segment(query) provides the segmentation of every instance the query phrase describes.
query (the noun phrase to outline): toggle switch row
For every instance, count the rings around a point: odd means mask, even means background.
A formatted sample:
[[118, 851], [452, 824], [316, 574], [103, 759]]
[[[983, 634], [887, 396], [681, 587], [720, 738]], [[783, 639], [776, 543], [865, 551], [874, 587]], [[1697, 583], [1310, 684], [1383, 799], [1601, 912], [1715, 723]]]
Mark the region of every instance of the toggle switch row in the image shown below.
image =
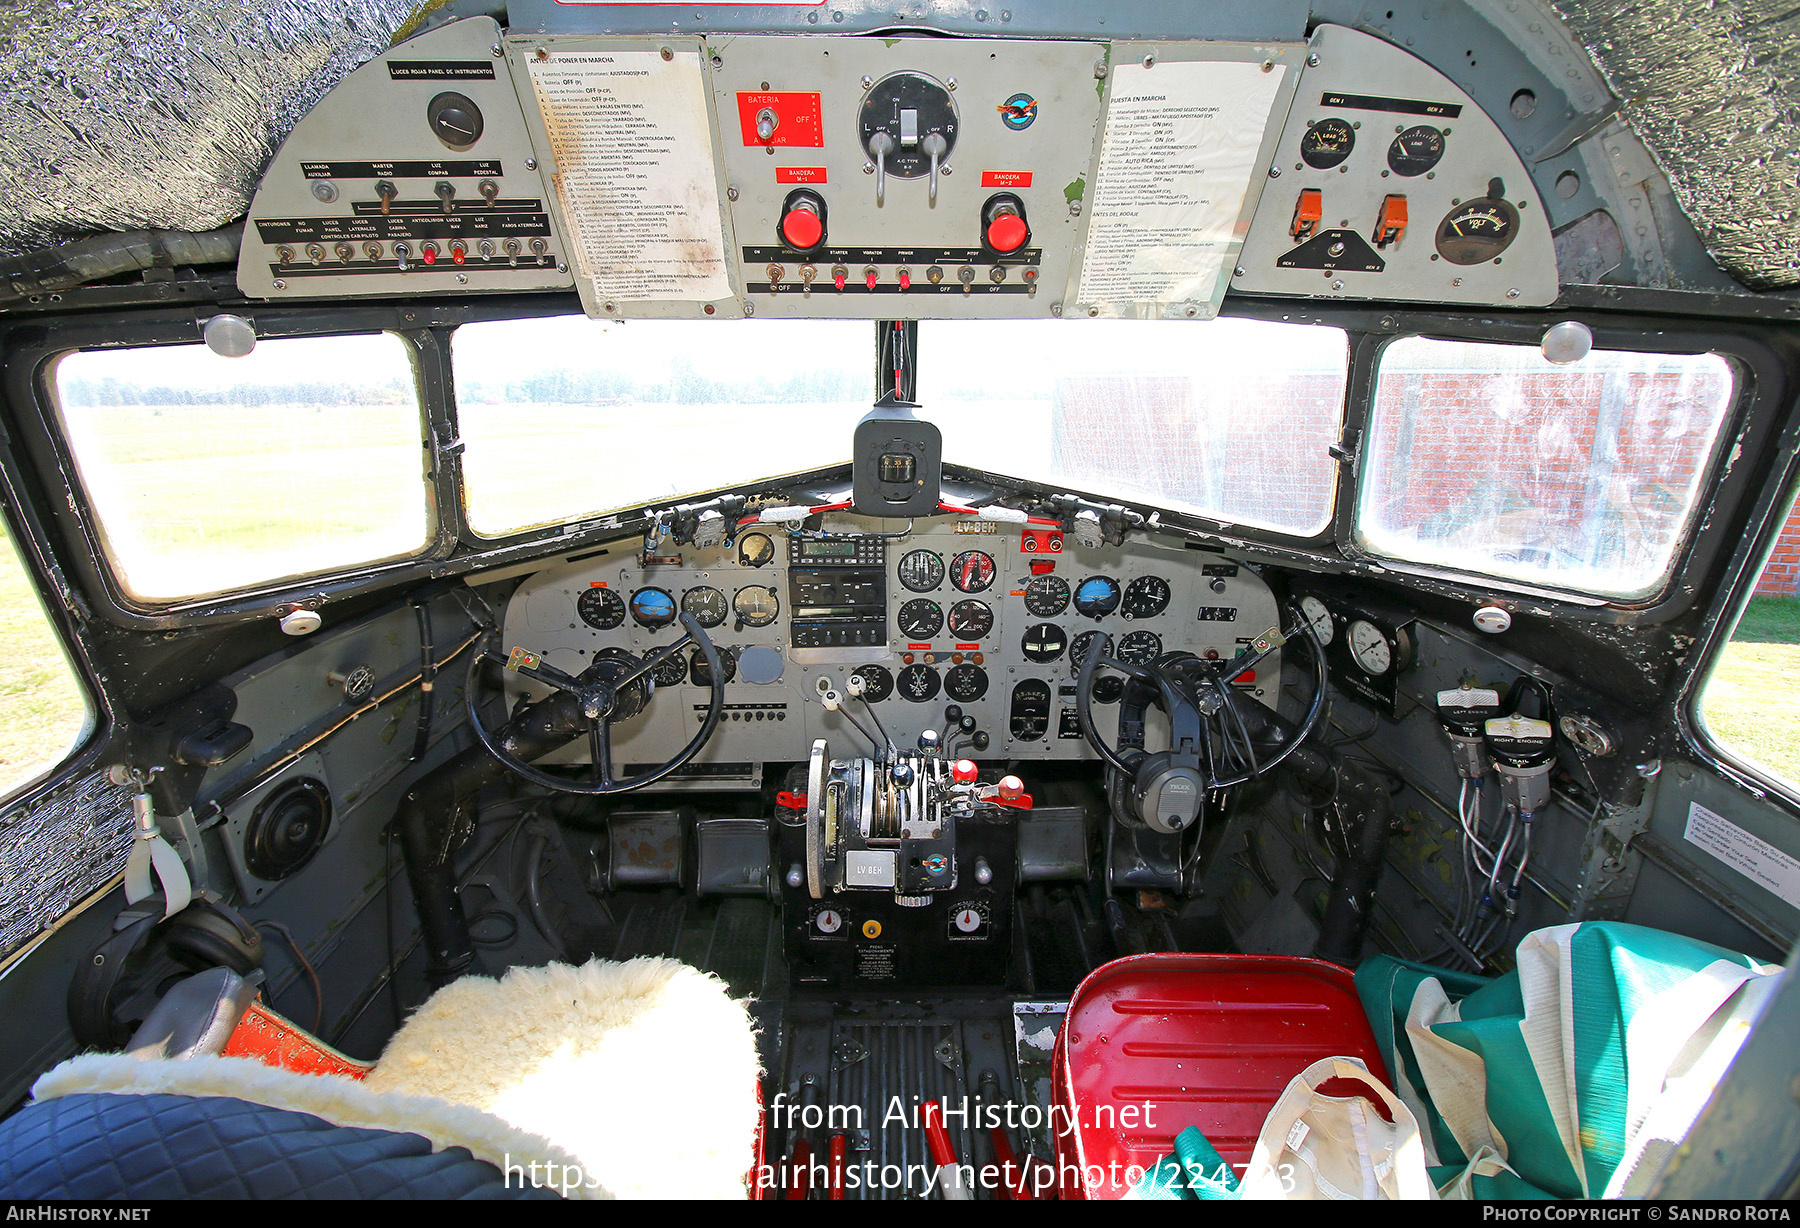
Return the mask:
[[[502, 240], [476, 240], [452, 239], [441, 245], [437, 241], [427, 240], [416, 243], [403, 240], [390, 245], [377, 241], [366, 241], [359, 245], [348, 241], [338, 241], [328, 250], [323, 243], [306, 244], [303, 254], [307, 262], [317, 266], [328, 263], [349, 264], [361, 258], [373, 263], [392, 262], [402, 272], [418, 266], [432, 267], [444, 261], [452, 265], [462, 265], [472, 260], [486, 263], [504, 259], [512, 267], [528, 256], [539, 266], [548, 262], [549, 243], [541, 237], [525, 241], [515, 238]], [[277, 263], [284, 265], [298, 264], [301, 256], [292, 245], [279, 245], [276, 250]]]
[[[1408, 226], [1408, 209], [1406, 195], [1389, 193], [1381, 202], [1370, 238], [1377, 249], [1384, 249], [1402, 239]], [[1320, 231], [1323, 214], [1323, 190], [1316, 188], [1305, 188], [1299, 194], [1290, 224], [1290, 235], [1297, 242], [1311, 238]]]

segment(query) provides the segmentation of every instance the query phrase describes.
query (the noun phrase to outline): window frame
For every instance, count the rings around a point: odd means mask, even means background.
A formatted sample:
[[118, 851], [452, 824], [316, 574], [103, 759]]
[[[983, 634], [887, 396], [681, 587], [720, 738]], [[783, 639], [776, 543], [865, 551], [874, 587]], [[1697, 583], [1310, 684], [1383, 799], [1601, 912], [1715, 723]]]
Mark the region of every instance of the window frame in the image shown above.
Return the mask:
[[403, 558], [345, 565], [300, 576], [268, 580], [233, 589], [166, 600], [147, 600], [134, 596], [125, 587], [104, 544], [99, 515], [89, 499], [61, 420], [54, 380], [55, 366], [64, 355], [79, 350], [127, 350], [199, 343], [201, 316], [74, 320], [50, 330], [44, 344], [16, 352], [4, 373], [6, 401], [21, 418], [30, 411], [29, 427], [19, 443], [40, 474], [56, 474], [58, 488], [45, 492], [53, 523], [63, 540], [78, 545], [69, 561], [86, 591], [104, 597], [108, 613], [123, 624], [165, 628], [239, 619], [253, 611], [283, 613], [323, 593], [406, 572], [426, 560], [447, 556], [456, 545], [459, 522], [454, 507], [446, 507], [443, 457], [454, 452], [454, 431], [440, 412], [438, 338], [398, 312], [318, 313], [253, 319], [259, 341], [389, 333], [402, 343], [411, 367], [418, 414], [421, 466], [429, 534], [419, 549]]
[[[1450, 328], [1438, 323], [1383, 318], [1389, 329], [1365, 336], [1356, 364], [1361, 377], [1350, 398], [1358, 409], [1354, 438], [1346, 437], [1346, 451], [1353, 462], [1343, 466], [1351, 489], [1342, 499], [1335, 525], [1337, 547], [1346, 558], [1410, 580], [1441, 581], [1466, 592], [1498, 594], [1510, 602], [1552, 602], [1564, 607], [1559, 616], [1583, 610], [1604, 621], [1664, 621], [1692, 607], [1697, 593], [1693, 577], [1710, 567], [1722, 552], [1733, 512], [1741, 506], [1750, 467], [1764, 445], [1747, 430], [1770, 388], [1779, 391], [1785, 383], [1778, 360], [1754, 337], [1712, 330], [1687, 334], [1664, 329], [1623, 327], [1618, 321], [1577, 312], [1543, 313], [1519, 330], [1513, 321], [1481, 321], [1488, 327]], [[1736, 386], [1697, 486], [1698, 494], [1662, 586], [1639, 597], [1624, 598], [1380, 555], [1361, 546], [1357, 518], [1368, 477], [1368, 455], [1381, 357], [1391, 343], [1409, 338], [1537, 347], [1545, 327], [1565, 319], [1580, 320], [1593, 330], [1593, 348], [1670, 356], [1713, 353], [1730, 363]]]

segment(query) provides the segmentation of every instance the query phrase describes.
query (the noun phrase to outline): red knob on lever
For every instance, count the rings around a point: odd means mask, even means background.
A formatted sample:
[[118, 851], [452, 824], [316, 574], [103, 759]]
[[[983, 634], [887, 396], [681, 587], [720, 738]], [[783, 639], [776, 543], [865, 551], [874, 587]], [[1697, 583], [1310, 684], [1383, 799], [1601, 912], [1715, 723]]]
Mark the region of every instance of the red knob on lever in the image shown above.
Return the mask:
[[1009, 775], [1002, 778], [998, 785], [998, 794], [1002, 799], [1013, 800], [1022, 796], [1024, 792], [1024, 786], [1021, 779], [1013, 775]]
[[953, 780], [958, 783], [970, 783], [976, 781], [978, 774], [977, 764], [968, 759], [958, 759], [952, 767]]

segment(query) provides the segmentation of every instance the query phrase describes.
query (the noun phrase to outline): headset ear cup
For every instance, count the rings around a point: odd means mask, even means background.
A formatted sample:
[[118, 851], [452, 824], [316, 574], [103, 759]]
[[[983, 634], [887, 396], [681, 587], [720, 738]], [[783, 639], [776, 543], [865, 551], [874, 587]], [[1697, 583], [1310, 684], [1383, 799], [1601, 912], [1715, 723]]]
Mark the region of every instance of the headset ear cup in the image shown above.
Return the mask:
[[127, 1043], [132, 1029], [120, 1025], [113, 1017], [112, 1000], [132, 958], [145, 945], [161, 920], [160, 914], [153, 912], [114, 932], [84, 956], [70, 984], [67, 1006], [71, 1031], [78, 1043], [87, 1048], [117, 1050]]
[[226, 967], [241, 975], [247, 975], [262, 965], [264, 952], [260, 934], [234, 910], [224, 905], [197, 899], [166, 923], [165, 940], [172, 955], [186, 966], [200, 970], [212, 967]]

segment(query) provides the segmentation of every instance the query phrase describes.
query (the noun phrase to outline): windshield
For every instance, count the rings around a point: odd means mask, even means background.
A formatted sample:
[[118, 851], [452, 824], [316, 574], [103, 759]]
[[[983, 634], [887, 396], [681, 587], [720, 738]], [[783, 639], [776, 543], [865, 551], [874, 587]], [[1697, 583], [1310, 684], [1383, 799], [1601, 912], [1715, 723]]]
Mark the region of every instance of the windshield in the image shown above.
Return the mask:
[[652, 502], [848, 462], [853, 427], [874, 399], [873, 331], [867, 322], [717, 321], [592, 321], [580, 316], [471, 323], [456, 330], [452, 349], [463, 456], [465, 505], [470, 527], [483, 536], [498, 536]]
[[1142, 500], [1217, 520], [1308, 537], [1324, 532], [1332, 518], [1337, 466], [1327, 450], [1339, 439], [1347, 375], [1347, 335], [1340, 329], [1237, 319], [1207, 321], [927, 322], [920, 326], [919, 401], [944, 433], [947, 461], [1127, 500]]

